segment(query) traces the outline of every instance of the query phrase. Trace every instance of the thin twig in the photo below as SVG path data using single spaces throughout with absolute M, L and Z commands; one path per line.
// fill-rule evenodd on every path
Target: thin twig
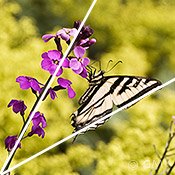
M 171 166 L 169 162 L 169 160 L 166 156 L 165 158 L 168 168 L 172 167 Z
M 172 134 L 172 126 L 173 122 L 171 120 L 169 132 L 169 137 L 164 150 L 163 154 L 157 167 L 155 171 L 154 175 L 157 175 L 160 168 L 163 162 L 163 161 L 166 157 L 166 155 L 168 151 L 168 149 L 173 138 L 174 138 L 174 134 Z
M 175 166 L 175 160 L 173 164 L 174 165 L 172 165 L 166 175 L 170 175 L 170 174 Z

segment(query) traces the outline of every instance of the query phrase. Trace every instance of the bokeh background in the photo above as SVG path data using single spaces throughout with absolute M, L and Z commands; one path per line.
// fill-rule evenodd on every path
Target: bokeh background
M 31 175 L 31 170 L 33 175 L 76 175 L 80 174 L 85 175 L 136 175 L 148 174 L 154 171 L 159 160 L 153 147 L 155 145 L 158 152 L 162 153 L 168 136 L 169 125 L 173 115 L 175 115 L 175 85 L 171 85 L 138 103 L 133 107 L 114 116 L 106 123 L 95 131 L 91 131 L 79 137 L 73 145 L 70 140 L 32 161 L 15 170 L 12 174 L 21 175 Z M 102 64 L 102 69 L 106 70 L 107 63 L 111 60 L 115 62 L 120 60 L 124 63 L 118 65 L 106 75 L 135 75 L 153 77 L 164 82 L 175 76 L 175 1 L 171 0 L 99 0 L 89 18 L 86 24 L 90 25 L 95 31 L 93 36 L 97 39 L 97 43 L 89 50 L 88 55 L 92 60 L 100 60 Z M 28 107 L 28 114 L 36 98 L 28 91 L 24 91 L 20 90 L 19 86 L 15 81 L 16 77 L 20 75 L 32 76 L 44 83 L 47 79 L 49 74 L 40 68 L 41 54 L 45 51 L 56 48 L 53 41 L 45 43 L 41 40 L 41 36 L 46 33 L 54 33 L 63 27 L 72 27 L 75 20 L 83 19 L 86 12 L 90 5 L 91 0 L 16 0 L 14 1 L 0 0 L 0 85 L 0 166 L 2 166 L 7 156 L 7 152 L 4 147 L 4 140 L 7 135 L 14 135 L 18 133 L 22 125 L 22 121 L 19 115 L 15 115 L 7 106 L 10 100 L 14 98 L 24 100 Z M 49 98 L 42 104 L 40 111 L 44 113 L 47 120 L 48 125 L 46 129 L 46 135 L 44 139 L 34 136 L 22 142 L 22 149 L 18 150 L 14 159 L 11 165 L 14 165 L 61 139 L 72 133 L 73 129 L 70 123 L 70 116 L 78 107 L 78 100 L 88 86 L 87 81 L 75 75 L 70 71 L 66 71 L 64 77 L 72 81 L 77 95 L 73 100 L 68 98 L 66 91 L 59 92 L 57 100 L 53 101 Z M 167 167 L 165 163 L 161 171 Z

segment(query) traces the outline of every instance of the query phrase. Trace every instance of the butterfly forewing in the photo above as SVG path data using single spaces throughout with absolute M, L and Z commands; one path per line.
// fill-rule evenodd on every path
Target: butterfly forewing
M 161 83 L 161 82 L 154 79 L 147 78 L 141 77 L 123 76 L 119 76 L 115 79 L 117 80 L 114 80 L 115 78 L 110 78 L 107 81 L 107 83 L 109 83 L 113 84 L 110 91 L 111 93 L 111 98 L 114 103 L 117 107 L 121 107 L 132 101 L 141 96 L 152 89 L 162 84 Z M 115 82 L 120 82 L 120 84 L 119 85 Z

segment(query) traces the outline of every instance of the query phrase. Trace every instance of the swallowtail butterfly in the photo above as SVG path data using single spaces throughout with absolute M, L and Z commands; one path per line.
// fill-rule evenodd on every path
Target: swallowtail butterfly
M 82 96 L 79 101 L 80 106 L 77 111 L 74 112 L 71 116 L 72 123 L 71 123 L 74 128 L 74 132 L 75 132 L 90 124 L 100 118 L 112 112 L 113 106 L 121 107 L 132 101 L 149 91 L 156 87 L 161 85 L 161 82 L 155 79 L 142 77 L 138 76 L 104 76 L 104 71 L 100 71 L 96 74 L 96 70 L 88 69 L 88 77 L 87 79 L 89 83 L 89 87 Z M 94 130 L 99 126 L 105 123 L 108 118 L 87 129 L 89 130 Z

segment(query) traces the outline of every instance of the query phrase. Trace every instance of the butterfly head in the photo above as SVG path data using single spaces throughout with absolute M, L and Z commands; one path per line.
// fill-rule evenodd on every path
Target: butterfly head
M 93 67 L 88 66 L 87 72 L 88 70 L 88 75 L 87 80 L 90 82 L 94 81 L 95 79 L 95 81 L 100 80 L 103 78 L 105 71 L 101 70 L 97 71 L 98 70 Z
M 91 65 L 92 66 L 87 66 L 87 69 L 88 75 L 87 79 L 89 82 L 90 83 L 94 81 L 97 82 L 98 80 L 102 80 L 104 76 L 104 74 L 109 72 L 115 68 L 117 64 L 118 65 L 120 63 L 122 63 L 122 61 L 117 61 L 112 67 L 108 69 L 110 63 L 114 61 L 110 60 L 107 65 L 106 71 L 102 70 L 101 69 L 101 63 L 99 67 L 100 67 L 99 71 L 97 71 L 97 69 Z

